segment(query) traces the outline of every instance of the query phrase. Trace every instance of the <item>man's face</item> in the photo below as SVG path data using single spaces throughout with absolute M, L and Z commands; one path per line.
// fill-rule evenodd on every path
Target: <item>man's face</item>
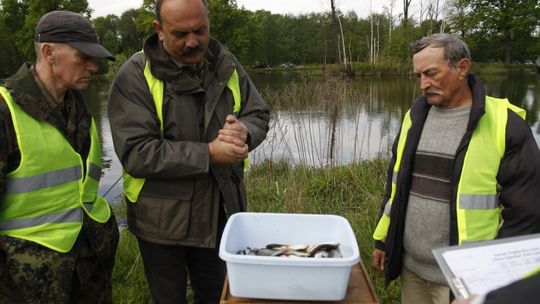
M 208 12 L 201 0 L 167 0 L 163 2 L 161 9 L 161 24 L 154 20 L 152 24 L 162 42 L 165 49 L 169 55 L 180 62 L 189 65 L 195 65 L 202 60 L 207 49 L 209 38 L 209 25 Z
M 427 99 L 428 104 L 443 108 L 452 108 L 457 107 L 462 103 L 460 91 L 461 93 L 464 86 L 468 86 L 464 78 L 466 74 L 459 67 L 459 62 L 457 67 L 451 67 L 448 61 L 444 57 L 444 48 L 428 46 L 413 56 L 413 66 L 414 72 L 419 81 L 420 88 Z
M 51 46 L 54 56 L 54 60 L 52 60 L 51 66 L 53 74 L 56 80 L 57 86 L 64 88 L 69 88 L 79 90 L 83 90 L 87 88 L 91 82 L 93 73 L 97 72 L 97 65 L 95 59 L 85 55 L 76 49 L 66 44 L 54 44 Z

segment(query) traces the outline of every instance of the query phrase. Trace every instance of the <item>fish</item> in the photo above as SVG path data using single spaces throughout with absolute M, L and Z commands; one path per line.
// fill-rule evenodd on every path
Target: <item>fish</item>
M 241 250 L 236 254 L 245 255 L 266 256 L 278 256 L 282 255 L 282 251 L 265 248 L 254 248 L 246 247 L 246 249 Z
M 238 254 L 245 255 L 270 256 L 291 257 L 302 257 L 325 258 L 341 258 L 342 256 L 339 250 L 339 242 L 328 242 L 326 243 L 321 243 L 309 245 L 301 244 L 290 245 L 286 244 L 272 243 L 263 248 L 256 248 L 246 247 L 246 249 L 238 251 Z

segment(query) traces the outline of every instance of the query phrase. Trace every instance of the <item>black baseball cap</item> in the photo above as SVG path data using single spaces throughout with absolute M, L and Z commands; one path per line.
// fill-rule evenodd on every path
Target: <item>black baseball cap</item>
M 51 11 L 40 18 L 36 28 L 35 41 L 40 42 L 66 43 L 86 55 L 95 58 L 105 58 L 114 61 L 115 57 L 100 44 L 97 34 L 91 23 L 84 17 L 80 14 L 68 11 Z

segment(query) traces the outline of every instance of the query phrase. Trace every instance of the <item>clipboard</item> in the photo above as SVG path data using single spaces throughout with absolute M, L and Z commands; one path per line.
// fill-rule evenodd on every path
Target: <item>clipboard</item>
M 521 279 L 525 278 L 540 267 L 540 233 L 464 244 L 460 246 L 451 246 L 431 250 L 435 258 L 450 288 L 458 300 L 464 300 L 473 294 L 482 296 L 493 290 L 504 286 Z

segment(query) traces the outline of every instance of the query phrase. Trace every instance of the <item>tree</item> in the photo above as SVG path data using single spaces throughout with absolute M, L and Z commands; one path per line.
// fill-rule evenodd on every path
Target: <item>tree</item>
M 463 27 L 457 29 L 482 41 L 476 41 L 485 45 L 484 41 L 496 44 L 503 47 L 504 51 L 504 59 L 505 63 L 511 63 L 513 55 L 519 53 L 518 46 L 525 47 L 533 41 L 531 35 L 540 24 L 540 3 L 536 0 L 493 0 L 489 1 L 481 0 L 458 0 L 453 3 L 456 7 L 457 13 L 466 12 L 465 18 L 469 18 L 471 22 L 463 22 L 463 15 L 454 15 L 453 19 L 458 21 L 457 25 Z
M 341 51 L 342 46 L 340 45 L 344 44 L 343 39 L 341 23 L 339 19 L 338 13 L 336 9 L 335 2 L 335 0 L 330 0 L 331 8 L 332 24 L 332 28 L 334 29 L 337 43 L 336 44 L 339 56 L 339 62 L 343 62 L 344 61 L 345 63 L 346 65 L 346 53 L 344 52 L 343 51 L 343 55 Z M 342 55 L 343 56 L 344 60 L 342 60 Z M 343 46 L 343 50 L 345 52 L 344 48 Z
M 138 33 L 142 33 L 144 37 L 149 36 L 154 33 L 151 23 L 155 18 L 155 8 L 157 0 L 144 0 L 142 6 L 139 10 L 139 13 L 136 18 L 136 27 Z
M 115 14 L 110 14 L 105 17 L 98 17 L 93 20 L 93 24 L 101 44 L 108 50 L 113 54 L 117 54 L 119 50 L 120 42 L 120 36 L 118 31 L 120 19 Z
M 412 0 L 403 0 L 403 24 L 406 29 L 407 26 L 409 17 L 409 10 Z
M 24 25 L 25 16 L 28 14 L 29 0 L 3 0 L 0 12 L 0 42 L 2 46 L 0 49 L 0 73 L 1 77 L 7 76 L 14 73 L 17 70 L 24 60 L 19 51 L 15 40 L 13 34 L 18 32 Z
M 39 19 L 46 13 L 55 10 L 68 10 L 74 12 L 83 14 L 85 17 L 89 18 L 91 14 L 91 10 L 88 6 L 87 0 L 42 0 L 38 1 L 26 1 L 16 2 L 24 6 L 28 2 L 28 8 L 27 13 L 24 17 L 24 21 L 23 25 L 13 32 L 16 41 L 15 43 L 19 51 L 24 59 L 30 61 L 35 61 L 35 53 L 33 44 L 35 32 L 35 28 Z
M 138 9 L 131 9 L 124 12 L 120 18 L 118 25 L 118 32 L 121 41 L 119 49 L 121 53 L 125 55 L 126 58 L 128 58 L 134 53 L 142 49 L 145 36 L 145 32 L 139 31 L 137 27 L 136 22 L 142 10 Z

